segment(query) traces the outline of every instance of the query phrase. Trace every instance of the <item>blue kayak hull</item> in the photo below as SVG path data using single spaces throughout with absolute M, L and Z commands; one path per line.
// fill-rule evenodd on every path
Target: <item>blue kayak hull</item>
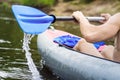
M 54 73 L 60 77 L 61 79 L 66 80 L 116 80 L 120 79 L 120 65 L 119 63 L 104 59 L 89 55 L 82 53 L 77 52 L 64 47 L 57 44 L 53 42 L 52 38 L 51 37 L 50 38 L 51 34 L 49 36 L 49 31 L 45 31 L 44 33 L 38 35 L 37 42 L 37 47 L 38 45 L 39 54 L 43 57 L 41 58 L 45 61 L 45 65 L 49 67 L 53 72 Z M 53 32 L 51 29 L 51 33 L 52 31 L 54 36 L 55 33 L 55 35 L 60 31 L 53 30 Z

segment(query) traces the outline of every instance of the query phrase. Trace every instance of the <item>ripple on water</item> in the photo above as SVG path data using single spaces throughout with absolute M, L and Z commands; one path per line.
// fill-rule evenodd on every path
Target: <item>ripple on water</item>
M 30 72 L 29 71 L 25 69 L 15 68 L 8 68 L 8 71 L 0 71 L 0 78 L 3 79 L 7 79 L 5 80 L 9 79 L 14 80 L 12 79 L 19 80 L 17 79 L 24 80 L 31 80 Z

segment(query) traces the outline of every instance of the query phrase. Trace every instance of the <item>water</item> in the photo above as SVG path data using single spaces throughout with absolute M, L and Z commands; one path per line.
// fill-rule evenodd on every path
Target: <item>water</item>
M 24 35 L 22 31 L 15 20 L 13 15 L 10 9 L 4 10 L 6 9 L 1 8 L 0 11 L 0 80 L 33 80 L 34 74 L 36 79 L 36 74 L 39 80 L 39 78 L 41 79 L 42 77 L 42 80 L 60 80 L 57 76 L 53 75 L 55 74 L 45 66 L 41 64 L 41 57 L 38 52 L 37 45 L 37 36 L 34 36 L 30 42 L 32 42 L 28 45 L 30 46 L 30 51 L 28 47 L 29 52 L 28 53 L 27 51 L 28 55 L 24 54 L 27 52 L 23 52 L 22 45 L 23 47 L 23 39 Z M 63 30 L 77 35 L 80 36 L 79 25 L 73 22 L 55 22 L 53 26 L 57 29 Z M 31 70 L 31 68 L 28 61 L 30 61 L 30 64 L 35 64 L 31 66 L 35 68 L 32 68 Z M 30 60 L 25 57 L 28 56 L 30 57 Z M 36 72 L 33 71 L 33 69 L 35 69 Z M 36 73 L 37 71 L 37 75 Z M 31 63 L 32 62 L 34 63 Z
M 28 66 L 26 57 L 25 56 L 25 52 L 23 52 L 22 47 L 23 43 L 23 39 L 24 35 L 20 28 L 19 28 L 17 23 L 14 18 L 13 14 L 11 13 L 10 9 L 8 9 L 6 10 L 1 8 L 0 11 L 0 80 L 31 80 L 33 79 L 31 71 L 29 70 L 29 66 Z M 34 63 L 36 67 L 36 68 L 40 74 L 38 75 L 43 77 L 41 78 L 44 80 L 57 80 L 59 79 L 55 76 L 53 74 L 48 68 L 44 66 L 45 67 L 41 67 L 41 62 L 40 64 L 41 58 L 41 57 L 38 53 L 37 47 L 36 44 L 37 44 L 36 41 L 37 36 L 35 36 L 32 40 L 30 46 L 31 50 L 30 51 L 32 55 L 31 56 Z
M 25 52 L 25 54 L 27 61 L 28 66 L 30 71 L 31 71 L 33 80 L 42 80 L 42 79 L 35 65 L 31 56 L 30 48 L 29 45 L 31 41 L 31 39 L 35 36 L 31 34 L 28 34 L 24 33 L 23 45 L 23 49 Z
M 24 34 L 20 32 L 18 28 L 14 27 L 18 25 L 14 22 L 16 21 L 12 21 L 0 20 L 0 27 L 1 25 L 0 34 L 1 32 L 0 37 L 0 80 L 31 80 L 32 78 L 31 79 L 31 74 L 28 68 L 28 66 L 24 55 L 25 55 L 22 51 L 22 40 L 21 42 L 23 35 Z

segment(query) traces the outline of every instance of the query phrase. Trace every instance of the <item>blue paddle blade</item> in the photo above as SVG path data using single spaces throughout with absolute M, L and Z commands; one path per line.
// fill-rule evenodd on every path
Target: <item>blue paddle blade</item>
M 24 32 L 30 34 L 38 34 L 44 32 L 47 28 L 48 30 L 48 28 L 53 21 L 54 21 L 54 17 L 50 16 L 49 16 L 41 11 L 35 8 L 26 6 L 18 5 L 13 5 L 12 8 L 12 10 L 19 25 L 23 31 Z

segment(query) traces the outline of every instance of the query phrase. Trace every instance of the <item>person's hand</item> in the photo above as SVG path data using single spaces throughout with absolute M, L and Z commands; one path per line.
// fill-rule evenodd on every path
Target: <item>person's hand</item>
M 83 18 L 85 18 L 82 12 L 80 11 L 76 11 L 74 12 L 73 12 L 72 16 L 74 17 L 76 21 L 80 23 L 80 20 Z
M 108 13 L 102 13 L 101 16 L 102 17 L 106 18 L 104 19 L 106 20 L 101 20 L 100 23 L 104 23 L 112 16 Z

